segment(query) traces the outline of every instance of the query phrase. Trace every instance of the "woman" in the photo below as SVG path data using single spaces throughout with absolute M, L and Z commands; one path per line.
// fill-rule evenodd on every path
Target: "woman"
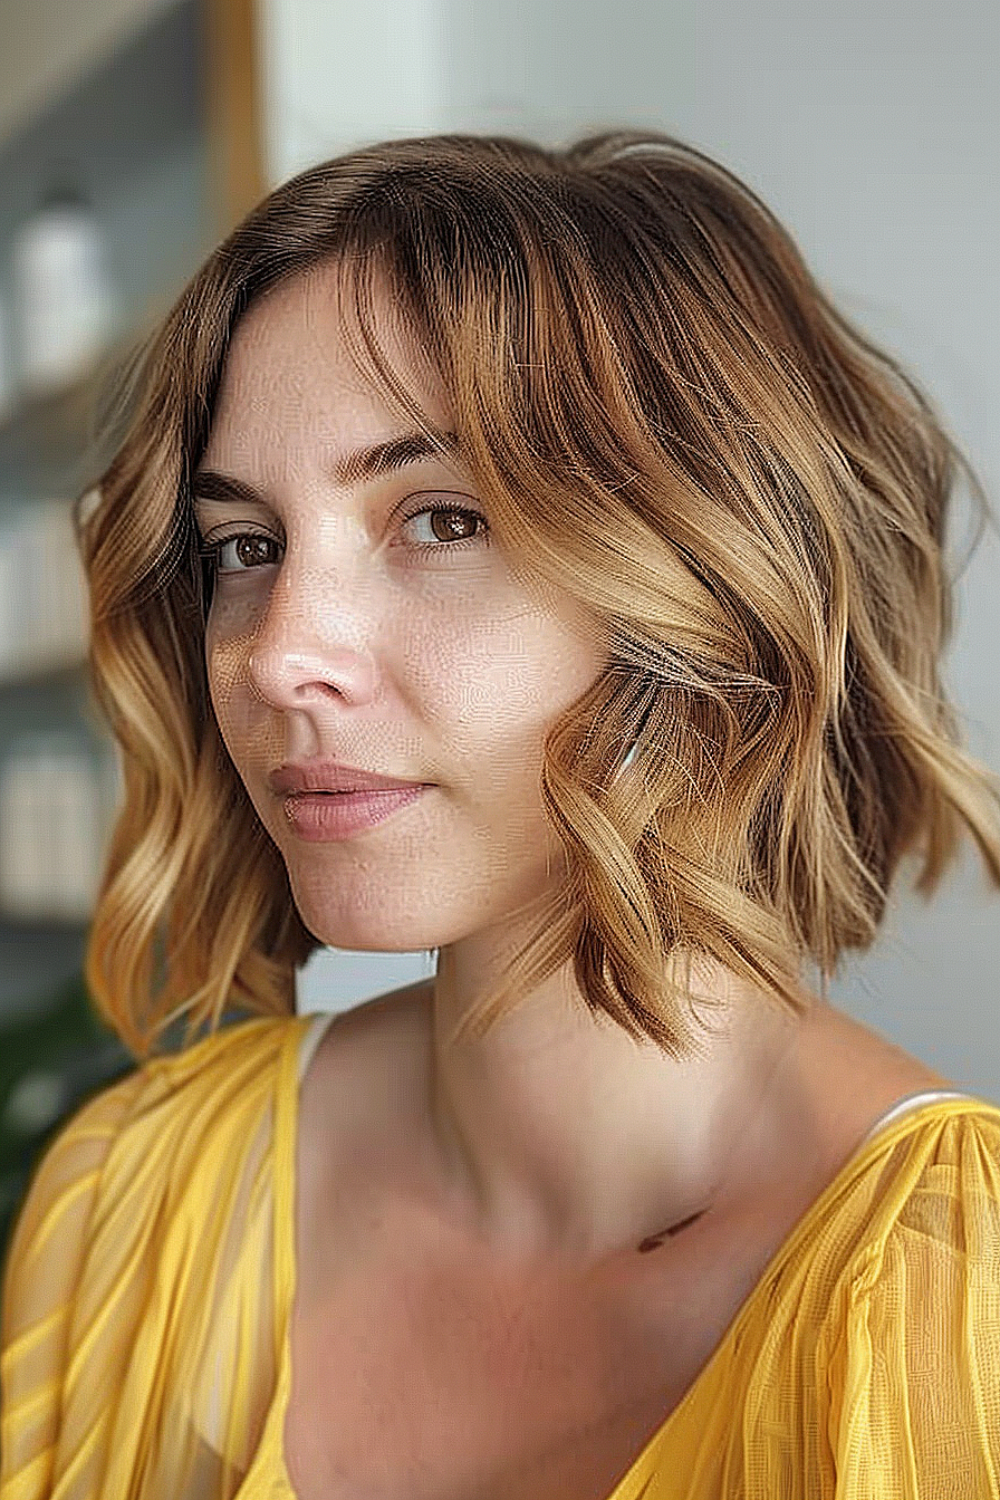
M 826 984 L 844 950 L 870 946 L 904 855 L 923 857 L 919 889 L 931 893 L 969 830 L 1000 887 L 997 784 L 964 750 L 937 674 L 951 614 L 942 538 L 960 455 L 915 384 L 836 313 L 765 206 L 718 164 L 666 136 L 623 130 L 548 151 L 515 139 L 451 136 L 384 143 L 308 170 L 272 193 L 212 255 L 146 348 L 127 430 L 78 529 L 91 592 L 93 681 L 123 753 L 125 789 L 86 955 L 89 989 L 140 1065 L 82 1107 L 43 1156 L 21 1212 L 5 1271 L 0 1499 L 627 1500 L 984 1495 L 1000 1485 L 999 1112 L 829 1004 Z M 294 1015 L 294 971 L 318 945 L 385 951 L 440 950 L 436 977 L 331 1018 Z M 154 1050 L 181 1016 L 188 1045 L 174 1054 Z

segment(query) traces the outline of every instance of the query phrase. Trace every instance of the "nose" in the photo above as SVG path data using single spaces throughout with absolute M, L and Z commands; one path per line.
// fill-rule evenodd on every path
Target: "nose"
M 299 585 L 284 568 L 268 599 L 266 611 L 253 634 L 247 669 L 251 687 L 275 708 L 300 708 L 310 701 L 336 692 L 357 703 L 373 696 L 377 674 L 373 647 L 377 626 L 370 614 L 352 601 L 342 583 L 342 574 L 325 573 L 322 580 L 313 575 L 307 588 Z

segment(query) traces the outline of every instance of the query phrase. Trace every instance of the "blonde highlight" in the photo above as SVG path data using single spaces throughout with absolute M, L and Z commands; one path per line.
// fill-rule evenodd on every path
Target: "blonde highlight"
M 692 957 L 707 956 L 795 1010 L 807 1005 L 799 968 L 809 958 L 828 984 L 844 951 L 871 946 L 903 856 L 924 858 L 916 890 L 931 895 L 968 832 L 1000 889 L 1000 782 L 966 751 L 939 673 L 954 609 L 945 560 L 945 521 L 960 472 L 988 518 L 983 487 L 917 383 L 833 308 L 786 232 L 747 186 L 700 152 L 658 132 L 613 131 L 551 151 L 514 138 L 449 135 L 385 142 L 308 169 L 274 191 L 216 249 L 148 340 L 131 374 L 126 432 L 97 482 L 100 502 L 76 523 L 90 592 L 92 689 L 122 752 L 124 785 L 85 956 L 85 979 L 101 1013 L 138 1057 L 147 1055 L 173 1021 L 214 1028 L 233 1005 L 267 1016 L 292 1012 L 295 969 L 321 944 L 296 912 L 285 870 L 224 747 L 210 705 L 203 654 L 210 581 L 200 567 L 189 499 L 190 476 L 204 450 L 228 342 L 245 309 L 286 278 L 333 264 L 357 359 L 413 423 L 441 438 L 378 344 L 372 298 L 379 277 L 448 392 L 462 459 L 490 502 L 501 544 L 528 584 L 571 594 L 601 622 L 608 670 L 549 732 L 542 772 L 543 803 L 565 851 L 567 877 L 530 910 L 531 933 L 495 992 L 462 1022 L 480 1033 L 568 958 L 588 1005 L 679 1058 L 691 1052 Z

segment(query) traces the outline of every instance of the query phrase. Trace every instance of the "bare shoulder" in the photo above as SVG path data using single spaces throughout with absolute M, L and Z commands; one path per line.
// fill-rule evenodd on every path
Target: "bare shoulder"
M 308 1137 L 315 1126 L 329 1143 L 330 1110 L 335 1111 L 342 1129 L 352 1118 L 370 1127 L 379 1104 L 392 1103 L 392 1116 L 397 1117 L 412 1092 L 426 1077 L 426 1019 L 433 981 L 421 981 L 363 1002 L 338 1015 L 325 1032 L 303 1079 L 300 1095 L 300 1130 Z
M 819 1023 L 816 1034 L 820 1042 L 816 1055 L 817 1064 L 826 1068 L 839 1084 L 849 1085 L 848 1073 L 858 1077 L 857 1093 L 866 1093 L 869 1089 L 910 1090 L 955 1087 L 954 1083 L 923 1060 L 909 1053 L 881 1033 L 834 1006 L 826 1005 L 818 1011 Z
M 433 978 L 378 996 L 343 1013 L 326 1031 L 302 1083 L 299 1108 L 299 1150 L 302 1187 L 317 1192 L 357 1179 L 361 1167 L 372 1183 L 376 1162 L 384 1173 L 403 1149 L 407 1154 L 406 1172 L 412 1179 L 413 1151 L 425 1113 L 427 1074 L 428 1021 L 433 993 Z M 792 1063 L 824 1144 L 839 1161 L 899 1099 L 919 1091 L 961 1087 L 871 1027 L 830 1003 L 818 1003 L 802 1024 Z
M 813 1104 L 821 1142 L 833 1164 L 844 1162 L 873 1126 L 897 1101 L 917 1092 L 961 1087 L 919 1058 L 911 1054 L 874 1029 L 832 1005 L 822 1003 L 804 1025 L 800 1063 L 805 1090 Z

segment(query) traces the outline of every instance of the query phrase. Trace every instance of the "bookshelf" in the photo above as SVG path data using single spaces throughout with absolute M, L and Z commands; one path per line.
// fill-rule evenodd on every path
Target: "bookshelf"
M 0 117 L 0 299 L 13 304 L 12 242 L 51 182 L 54 168 L 69 163 L 99 222 L 116 299 L 116 318 L 104 343 L 79 371 L 46 389 L 16 387 L 0 413 L 0 549 L 6 539 L 7 567 L 0 550 L 0 779 L 7 770 L 7 803 L 0 795 L 0 965 L 0 1026 L 44 1012 L 58 986 L 79 972 L 90 915 L 79 869 L 74 900 L 47 889 L 44 869 L 25 876 L 24 852 L 45 843 L 47 799 L 69 779 L 57 766 L 92 777 L 99 827 L 86 852 L 95 875 L 115 796 L 115 751 L 89 705 L 85 585 L 70 526 L 69 504 L 109 457 L 95 443 L 96 402 L 112 369 L 166 311 L 211 248 L 266 191 L 260 143 L 254 0 L 104 0 L 90 10 L 64 15 L 65 25 L 91 28 L 76 48 L 79 61 L 56 68 L 46 38 L 46 3 L 33 9 L 22 0 L 26 19 L 1 22 L 17 31 L 26 73 L 34 66 L 47 88 L 24 83 L 24 106 Z M 54 761 L 34 817 L 26 817 L 22 795 L 46 744 L 78 762 Z M 66 851 L 49 850 L 53 872 L 65 875 Z M 12 819 L 14 769 L 18 769 L 18 825 Z
M 87 657 L 89 619 L 85 580 L 70 521 L 70 502 L 94 482 L 107 458 L 96 437 L 96 421 L 109 374 L 166 311 L 212 247 L 265 192 L 259 138 L 254 0 L 97 0 L 78 8 L 62 0 L 19 0 L 0 21 L 0 300 L 14 308 L 13 248 L 18 229 L 50 188 L 54 165 L 70 163 L 100 226 L 108 271 L 116 291 L 116 315 L 92 353 L 61 379 L 19 381 L 15 357 L 0 418 L 0 1040 L 0 1259 L 37 1159 L 80 1102 L 135 1066 L 129 1052 L 97 1016 L 81 970 L 96 885 L 120 785 L 114 744 L 90 703 Z

